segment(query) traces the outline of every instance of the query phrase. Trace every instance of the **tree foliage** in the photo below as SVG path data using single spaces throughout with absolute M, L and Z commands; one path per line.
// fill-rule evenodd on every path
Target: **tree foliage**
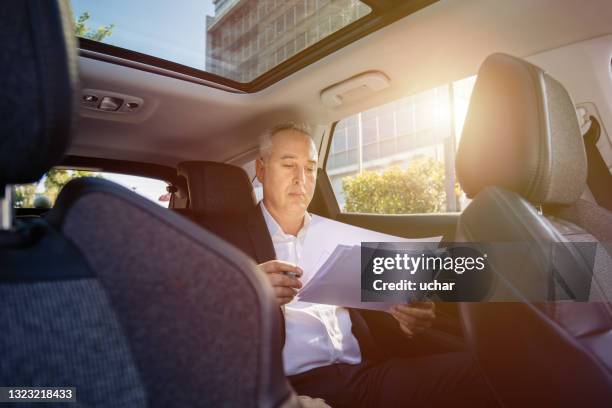
M 413 161 L 405 171 L 398 166 L 394 166 L 381 173 L 370 171 L 345 178 L 342 184 L 346 199 L 345 208 L 347 212 L 386 214 L 432 213 L 446 211 L 445 176 L 444 165 L 429 158 L 421 158 Z
M 92 29 L 87 26 L 87 21 L 92 16 L 87 12 L 83 12 L 78 18 L 75 23 L 75 32 L 76 36 L 85 38 L 100 42 L 101 42 L 106 38 L 111 35 L 114 27 L 114 23 L 109 25 L 100 27 L 96 29 Z
M 35 197 L 36 183 L 30 184 L 18 185 L 14 187 L 15 196 L 14 194 L 14 206 L 21 208 L 29 208 L 33 207 L 33 202 Z
M 53 168 L 45 175 L 43 183 L 45 190 L 42 194 L 46 196 L 54 203 L 61 189 L 72 179 L 83 177 L 101 177 L 101 175 L 90 171 L 76 170 L 69 170 Z
M 89 171 L 75 170 L 70 170 L 53 168 L 43 177 L 42 182 L 43 191 L 35 192 L 40 183 L 34 183 L 18 185 L 14 187 L 15 194 L 14 197 L 14 206 L 20 208 L 30 208 L 34 207 L 34 201 L 38 195 L 46 196 L 53 204 L 62 188 L 71 180 L 75 178 L 86 177 L 102 177 L 101 174 Z

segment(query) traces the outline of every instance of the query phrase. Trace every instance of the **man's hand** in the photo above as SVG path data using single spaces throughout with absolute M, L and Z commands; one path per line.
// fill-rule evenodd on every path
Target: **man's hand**
M 283 305 L 290 302 L 296 294 L 298 289 L 302 287 L 302 285 L 298 278 L 302 276 L 303 273 L 301 269 L 294 264 L 282 261 L 274 260 L 257 265 L 267 276 L 273 288 L 277 300 L 280 305 Z M 295 277 L 287 276 L 285 272 L 294 273 Z
M 297 397 L 303 408 L 331 408 L 323 399 L 319 398 L 312 398 L 308 396 L 301 395 Z
M 421 302 L 412 302 L 408 304 L 401 304 L 393 306 L 389 311 L 389 312 L 398 322 L 402 331 L 408 338 L 412 338 L 416 334 L 422 332 L 431 326 L 432 322 L 435 318 L 435 304 L 430 301 L 425 301 Z

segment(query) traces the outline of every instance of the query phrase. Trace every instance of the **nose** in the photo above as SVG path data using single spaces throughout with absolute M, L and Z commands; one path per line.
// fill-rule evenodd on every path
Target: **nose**
M 305 184 L 305 179 L 306 175 L 305 174 L 305 170 L 304 166 L 296 166 L 294 173 L 293 184 L 296 185 L 301 185 Z

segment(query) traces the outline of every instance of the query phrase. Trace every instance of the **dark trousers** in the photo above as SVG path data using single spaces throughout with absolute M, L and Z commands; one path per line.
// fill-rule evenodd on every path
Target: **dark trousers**
M 414 358 L 393 358 L 375 362 L 363 362 L 357 365 L 338 364 L 317 368 L 288 378 L 298 394 L 321 398 L 334 408 L 351 407 L 446 407 L 486 407 L 497 406 L 490 390 L 470 354 L 461 352 Z

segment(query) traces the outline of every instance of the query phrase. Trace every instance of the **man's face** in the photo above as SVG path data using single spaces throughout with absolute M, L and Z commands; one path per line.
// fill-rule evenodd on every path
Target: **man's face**
M 311 139 L 306 135 L 296 130 L 281 130 L 272 137 L 272 147 L 267 157 L 262 160 L 258 160 L 256 170 L 258 179 L 263 186 L 264 199 L 267 207 L 274 212 L 289 215 L 299 216 L 304 214 L 313 196 L 316 181 L 317 167 L 316 150 Z

